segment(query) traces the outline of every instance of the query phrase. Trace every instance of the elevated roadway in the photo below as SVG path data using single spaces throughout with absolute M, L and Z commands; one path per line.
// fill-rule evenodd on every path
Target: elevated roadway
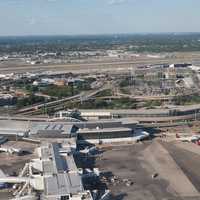
M 154 117 L 150 118 L 142 117 L 131 117 L 119 119 L 113 119 L 95 120 L 89 121 L 92 123 L 98 123 L 102 124 L 105 122 L 109 122 L 118 120 L 122 120 L 127 123 L 134 122 L 139 122 L 138 126 L 151 128 L 166 127 L 170 127 L 186 125 L 191 124 L 196 121 L 200 119 L 200 115 L 198 114 L 197 116 L 193 115 L 188 115 L 176 117 Z M 10 132 L 16 133 L 17 131 L 15 130 L 20 130 L 21 133 L 23 129 L 24 130 L 28 130 L 31 122 L 47 122 L 60 121 L 60 119 L 50 118 L 43 116 L 45 117 L 34 117 L 14 116 L 0 116 L 0 120 L 1 128 L 0 132 L 5 135 L 5 129 L 7 134 L 10 134 Z M 65 121 L 63 118 L 62 122 L 65 122 L 70 124 L 74 124 L 79 123 L 77 124 L 88 123 L 86 122 L 73 122 Z
M 109 119 L 116 118 L 129 118 L 140 122 L 141 123 L 167 123 L 185 121 L 191 121 L 200 119 L 200 104 L 195 104 L 197 105 L 179 106 L 167 108 L 147 109 L 132 109 L 116 110 L 101 109 L 97 110 L 93 109 L 85 110 L 80 110 L 82 117 L 91 118 L 101 118 L 99 119 L 107 118 L 111 118 Z M 30 117 L 24 116 L 24 113 L 32 114 L 36 111 L 35 107 L 30 107 L 25 110 L 23 110 L 16 115 L 11 117 L 5 116 L 1 116 L 0 119 L 7 119 L 31 121 L 46 121 L 53 120 L 50 118 L 44 117 Z M 84 98 L 89 98 L 94 95 L 100 91 L 96 91 L 94 92 L 90 93 Z M 54 104 L 50 104 L 51 106 L 54 105 L 55 107 L 56 103 L 58 103 L 66 101 L 66 99 L 62 99 L 64 100 L 55 101 Z M 42 103 L 41 107 L 45 105 L 43 104 Z
M 179 106 L 173 106 L 166 108 L 160 108 L 158 107 L 154 109 L 81 109 L 80 111 L 83 116 L 86 112 L 88 115 L 89 116 L 91 112 L 91 118 L 92 116 L 94 113 L 96 117 L 98 114 L 102 116 L 102 113 L 109 113 L 111 117 L 134 117 L 145 118 L 160 117 L 158 118 L 165 117 L 169 117 L 178 116 L 176 117 L 182 116 L 191 115 L 200 113 L 200 104 L 195 104 L 197 105 Z
M 79 98 L 82 96 L 79 94 L 77 95 L 76 95 L 69 97 L 53 101 L 39 104 L 24 108 L 17 111 L 17 114 L 28 113 L 26 112 L 37 110 L 44 107 L 48 107 L 53 105 L 62 103 L 68 101 Z
M 90 91 L 86 92 L 82 92 L 79 94 L 69 97 L 68 97 L 53 101 L 39 104 L 31 106 L 21 109 L 16 112 L 16 114 L 32 114 L 40 109 L 45 107 L 46 108 L 54 107 L 59 105 L 68 101 L 75 100 L 82 101 L 86 101 L 100 92 L 105 90 L 109 88 L 109 86 L 105 85 L 105 86 L 97 90 Z
M 132 99 L 134 99 L 138 101 L 156 100 L 170 100 L 178 96 L 179 98 L 179 96 L 184 97 L 192 95 L 193 95 L 195 94 L 191 92 L 191 93 L 184 94 L 180 95 L 161 95 L 143 96 L 139 95 L 141 96 L 128 95 L 130 94 L 117 93 L 116 95 L 120 97 L 126 97 Z

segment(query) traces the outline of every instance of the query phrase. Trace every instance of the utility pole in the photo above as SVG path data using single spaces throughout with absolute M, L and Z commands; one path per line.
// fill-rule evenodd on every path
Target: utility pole
M 135 86 L 135 70 L 133 66 L 131 69 L 131 82 L 132 86 Z
M 81 106 L 83 103 L 83 96 L 84 95 L 80 94 L 80 98 Z

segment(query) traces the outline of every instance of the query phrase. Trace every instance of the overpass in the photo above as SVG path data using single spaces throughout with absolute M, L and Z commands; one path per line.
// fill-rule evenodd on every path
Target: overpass
M 21 109 L 16 112 L 16 114 L 32 114 L 42 108 L 56 107 L 57 106 L 68 101 L 75 100 L 82 101 L 86 101 L 100 92 L 110 88 L 106 84 L 105 86 L 97 90 L 95 90 L 87 92 L 82 92 L 79 94 L 69 97 L 68 97 L 53 101 L 39 104 L 31 106 Z
M 128 117 L 141 119 L 146 118 L 149 120 L 153 119 L 151 118 L 170 118 L 168 119 L 175 117 L 180 118 L 184 118 L 193 117 L 193 119 L 195 114 L 197 116 L 200 112 L 200 104 L 195 104 L 197 105 L 179 106 L 175 106 L 167 108 L 144 109 L 81 109 L 80 111 L 82 116 L 89 117 L 98 117 L 98 116 L 103 118 L 105 115 L 105 117 L 116 118 L 126 118 Z

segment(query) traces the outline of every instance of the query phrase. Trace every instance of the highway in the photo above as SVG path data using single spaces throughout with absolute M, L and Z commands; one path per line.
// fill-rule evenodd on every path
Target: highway
M 123 120 L 131 121 L 135 121 L 136 119 L 139 123 L 139 127 L 153 128 L 166 127 L 170 127 L 186 125 L 190 124 L 196 121 L 193 114 L 189 116 L 174 117 L 158 118 L 148 118 L 148 120 L 145 120 L 145 118 L 124 118 Z M 0 116 L 0 121 L 4 122 L 8 120 L 8 123 L 15 122 L 23 122 L 23 124 L 26 123 L 24 124 L 31 122 L 47 122 L 54 121 L 56 120 L 52 118 L 42 117 L 33 117 L 15 116 Z M 67 122 L 70 123 L 83 123 L 81 122 Z M 197 120 L 200 119 L 200 115 L 199 114 Z M 99 122 L 100 122 L 100 120 L 96 121 Z M 116 119 L 112 119 L 110 120 L 114 120 Z M 117 119 L 115 120 L 119 120 L 121 119 Z
M 24 114 L 31 111 L 35 111 L 41 109 L 39 108 L 49 107 L 53 105 L 55 105 L 68 101 L 79 98 L 82 96 L 79 94 L 77 95 L 65 98 L 58 100 L 53 101 L 45 103 L 38 104 L 33 106 L 28 107 L 18 110 L 16 114 L 22 114 L 22 113 Z
M 141 101 L 154 100 L 170 100 L 178 96 L 184 97 L 192 95 L 194 95 L 194 93 L 190 93 L 181 95 L 160 95 L 144 96 L 140 95 L 142 96 L 137 96 L 126 94 L 120 93 L 116 93 L 116 95 L 115 96 L 111 96 L 97 97 L 99 99 L 119 99 L 123 97 L 133 99 L 137 101 Z
M 109 87 L 110 86 L 106 85 L 101 88 L 100 89 L 87 92 L 82 92 L 79 94 L 69 97 L 53 101 L 45 103 L 43 103 L 35 105 L 21 109 L 16 112 L 16 114 L 32 114 L 36 111 L 37 111 L 42 108 L 46 107 L 47 108 L 54 107 L 61 104 L 66 102 L 69 101 L 78 99 L 80 101 L 86 101 L 97 94 L 98 93 L 105 90 L 109 88 Z
M 85 113 L 107 113 L 111 113 L 109 114 L 114 116 L 129 117 L 143 117 L 147 118 L 156 117 L 168 117 L 171 115 L 181 116 L 200 113 L 200 104 L 195 104 L 197 105 L 178 106 L 174 106 L 162 108 L 163 107 L 158 107 L 154 109 L 143 109 L 145 108 L 139 109 L 81 109 L 80 112 Z M 170 114 L 172 110 L 177 112 L 174 114 Z
M 42 121 L 40 122 L 45 121 L 50 121 L 50 118 L 44 117 L 29 117 L 17 115 L 13 115 L 11 116 L 0 116 L 0 120 L 4 120 L 15 121 L 37 121 L 39 122 Z

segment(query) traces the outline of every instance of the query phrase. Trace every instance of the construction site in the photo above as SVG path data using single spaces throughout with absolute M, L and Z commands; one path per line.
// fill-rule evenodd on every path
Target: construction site
M 200 177 L 198 172 L 200 156 L 199 141 L 200 137 L 197 132 L 199 129 L 198 121 L 190 124 L 171 126 L 150 127 L 141 125 L 138 121 L 123 119 L 110 119 L 104 120 L 80 122 L 48 121 L 37 121 L 31 120 L 27 121 L 19 120 L 0 120 L 1 145 L 0 150 L 0 199 L 24 200 L 28 199 L 73 200 L 83 199 L 94 200 L 136 200 L 141 199 L 158 200 L 162 199 L 179 200 L 195 200 L 200 199 Z
M 200 164 L 200 131 L 199 118 L 200 120 L 199 77 L 199 67 L 192 64 L 183 63 L 181 64 L 159 64 L 134 67 L 121 71 L 99 73 L 95 72 L 89 74 L 85 71 L 79 75 L 60 73 L 24 74 L 16 79 L 17 75 L 2 79 L 1 86 L 2 91 L 8 90 L 6 85 L 10 84 L 10 92 L 15 96 L 14 92 L 20 94 L 17 98 L 17 104 L 1 107 L 0 126 L 0 199 L 21 200 L 135 200 L 200 200 L 200 177 L 198 171 Z
M 58 52 L 49 52 L 42 47 L 46 45 L 52 48 L 50 44 L 43 44 L 34 49 L 26 41 L 20 48 L 25 49 L 21 53 L 12 52 L 9 46 L 2 45 L 7 48 L 8 52 L 2 54 L 0 61 L 0 191 L 0 200 L 143 200 L 200 200 L 200 177 L 199 173 L 200 161 L 200 68 L 199 51 L 191 52 L 152 53 L 131 51 L 130 48 L 139 48 L 122 42 L 112 49 L 105 43 L 101 43 L 104 47 L 100 50 L 95 50 L 98 43 L 85 43 L 85 38 L 82 45 L 76 43 L 80 47 L 89 45 L 84 51 L 77 47 L 76 51 L 70 46 L 60 52 L 60 43 L 56 45 Z M 152 48 L 156 45 L 152 43 Z

